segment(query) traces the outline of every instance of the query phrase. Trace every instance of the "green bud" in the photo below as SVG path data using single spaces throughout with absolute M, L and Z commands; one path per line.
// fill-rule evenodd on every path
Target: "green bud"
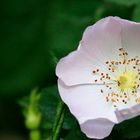
M 32 111 L 29 110 L 29 111 L 26 117 L 25 124 L 28 129 L 33 130 L 31 129 L 36 129 L 40 126 L 41 120 L 41 113 L 40 112 L 36 113 Z

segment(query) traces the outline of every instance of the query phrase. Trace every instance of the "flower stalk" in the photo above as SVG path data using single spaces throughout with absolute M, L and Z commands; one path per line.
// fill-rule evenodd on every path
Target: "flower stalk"
M 52 140 L 59 140 L 59 138 L 61 130 L 64 120 L 65 111 L 64 104 L 62 101 L 60 101 L 57 107 L 55 121 L 54 122 L 53 129 L 53 133 Z

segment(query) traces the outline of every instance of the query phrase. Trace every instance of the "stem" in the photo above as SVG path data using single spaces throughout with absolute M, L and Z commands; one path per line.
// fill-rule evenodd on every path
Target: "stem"
M 39 130 L 31 130 L 30 133 L 30 140 L 41 140 L 41 135 Z
M 61 116 L 62 110 L 63 112 L 64 104 L 62 101 L 60 101 L 57 107 L 56 111 L 56 115 L 55 120 L 53 126 L 53 134 L 54 134 L 58 123 Z
M 51 140 L 58 140 L 59 138 L 60 132 L 63 124 L 65 111 L 64 107 L 64 103 L 62 101 L 58 104 L 56 112 L 56 116 L 53 127 L 53 139 Z
M 53 138 L 53 140 L 59 140 L 59 138 L 61 130 L 63 124 L 65 111 L 64 112 L 64 109 L 62 113 L 59 121 L 55 132 Z

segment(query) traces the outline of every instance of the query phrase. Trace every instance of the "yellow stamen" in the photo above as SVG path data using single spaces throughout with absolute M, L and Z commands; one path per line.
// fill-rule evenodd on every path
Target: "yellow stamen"
M 118 83 L 118 86 L 121 90 L 125 92 L 126 91 L 127 91 L 136 87 L 137 83 L 137 75 L 135 73 L 131 72 L 126 72 L 118 76 L 118 81 L 117 79 Z

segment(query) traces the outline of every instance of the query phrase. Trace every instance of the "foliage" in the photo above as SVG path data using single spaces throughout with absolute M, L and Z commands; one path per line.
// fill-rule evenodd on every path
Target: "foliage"
M 130 0 L 104 0 L 107 2 L 111 2 L 115 4 L 126 6 L 130 6 L 138 4 L 140 1 L 140 0 L 132 0 L 134 1 Z

